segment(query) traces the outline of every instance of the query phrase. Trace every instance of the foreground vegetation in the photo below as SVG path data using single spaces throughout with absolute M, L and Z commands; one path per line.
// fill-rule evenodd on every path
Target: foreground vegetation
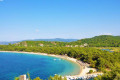
M 63 77 L 59 75 L 56 75 L 52 77 L 51 75 L 48 79 L 45 80 L 67 80 L 67 78 L 65 77 Z M 35 79 L 31 79 L 30 75 L 31 74 L 27 73 L 28 80 L 43 80 L 41 79 L 39 78 L 41 77 L 36 77 Z M 15 79 L 13 80 L 19 80 L 19 77 L 15 77 Z

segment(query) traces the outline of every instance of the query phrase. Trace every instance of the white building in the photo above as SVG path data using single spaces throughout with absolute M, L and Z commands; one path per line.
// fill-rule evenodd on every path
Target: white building
M 27 80 L 26 77 L 26 75 L 20 75 L 19 80 Z

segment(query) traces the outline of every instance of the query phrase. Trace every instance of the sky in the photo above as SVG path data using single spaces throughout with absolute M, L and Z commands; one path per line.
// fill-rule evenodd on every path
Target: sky
M 66 38 L 78 39 L 87 38 L 96 36 L 101 35 L 116 35 L 114 36 L 120 35 L 120 0 L 0 0 L 0 41 L 16 41 L 30 39 L 40 39 L 59 38 L 63 38 L 68 39 Z

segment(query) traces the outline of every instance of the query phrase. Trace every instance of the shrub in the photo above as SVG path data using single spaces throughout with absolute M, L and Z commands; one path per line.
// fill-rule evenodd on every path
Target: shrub
M 89 73 L 93 73 L 93 70 L 89 70 Z

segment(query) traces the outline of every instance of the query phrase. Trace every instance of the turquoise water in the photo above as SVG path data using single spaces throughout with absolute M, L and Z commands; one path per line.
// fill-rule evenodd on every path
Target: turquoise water
M 115 52 L 110 50 L 110 49 L 100 49 L 103 50 L 111 52 Z
M 50 75 L 53 76 L 55 75 L 53 74 L 58 74 L 63 76 L 65 75 L 69 75 L 78 74 L 80 69 L 78 65 L 72 62 L 62 59 L 54 57 L 47 56 L 41 55 L 32 54 L 18 53 L 4 52 L 0 52 L 0 80 L 13 80 L 15 76 L 20 76 L 18 75 L 26 74 L 28 71 L 30 74 L 32 79 L 36 77 L 40 77 L 41 79 L 45 79 L 49 77 Z

